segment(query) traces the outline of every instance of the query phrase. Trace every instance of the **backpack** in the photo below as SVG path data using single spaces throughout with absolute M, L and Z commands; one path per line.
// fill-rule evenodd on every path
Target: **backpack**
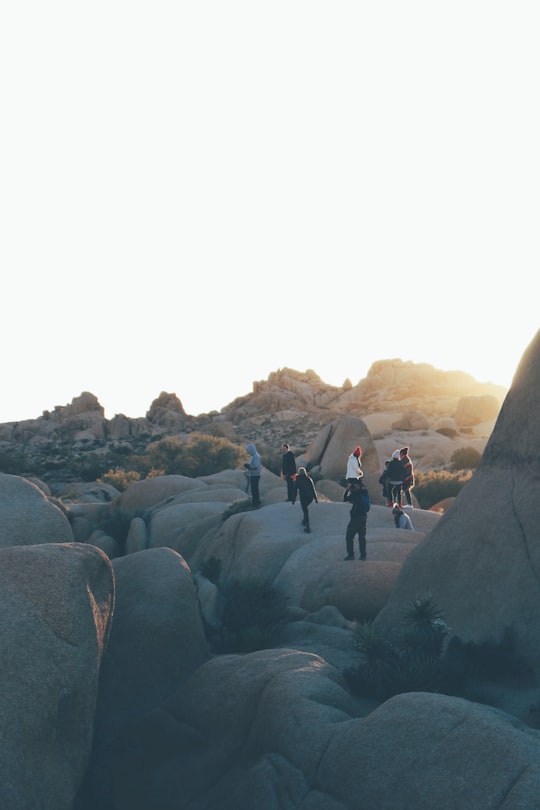
M 370 510 L 371 503 L 369 494 L 367 489 L 363 489 L 361 495 L 361 506 L 364 512 L 368 513 Z

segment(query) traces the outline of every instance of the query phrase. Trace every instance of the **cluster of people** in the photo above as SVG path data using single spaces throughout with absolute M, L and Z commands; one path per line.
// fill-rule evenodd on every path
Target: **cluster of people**
M 345 560 L 354 560 L 354 538 L 358 536 L 359 560 L 367 560 L 366 541 L 367 517 L 371 504 L 369 493 L 363 481 L 362 458 L 362 449 L 358 444 L 347 459 L 346 474 L 346 486 L 342 500 L 351 504 L 348 524 L 346 529 L 345 540 L 347 554 Z M 387 506 L 391 507 L 396 528 L 414 530 L 410 517 L 403 510 L 402 499 L 406 500 L 405 508 L 412 508 L 412 500 L 411 491 L 414 486 L 414 473 L 408 447 L 404 447 L 392 453 L 392 458 L 385 461 L 385 467 L 379 479 Z M 287 493 L 286 501 L 294 505 L 298 499 L 303 513 L 302 524 L 306 533 L 311 533 L 309 507 L 313 502 L 318 503 L 318 497 L 314 481 L 303 466 L 297 467 L 295 456 L 288 444 L 284 442 L 282 446 L 281 477 L 286 481 Z M 254 444 L 245 445 L 250 456 L 249 461 L 244 464 L 248 478 L 248 488 L 251 493 L 252 506 L 257 509 L 261 504 L 259 486 L 262 468 L 261 458 Z
M 403 495 L 406 501 L 405 508 L 412 508 L 412 498 L 411 491 L 414 486 L 414 476 L 413 465 L 409 455 L 409 448 L 406 446 L 400 449 L 396 449 L 393 453 L 391 459 L 385 461 L 385 467 L 379 479 L 379 484 L 381 484 L 383 497 L 386 501 L 387 506 L 392 507 L 397 506 L 402 509 Z

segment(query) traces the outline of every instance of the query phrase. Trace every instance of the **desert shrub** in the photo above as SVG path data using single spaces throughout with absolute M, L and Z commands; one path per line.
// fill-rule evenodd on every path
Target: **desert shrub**
M 446 437 L 451 439 L 455 438 L 458 434 L 458 432 L 456 429 L 449 427 L 440 427 L 436 432 Z
M 152 469 L 159 470 L 161 475 L 182 475 L 192 477 L 197 477 L 207 475 L 227 469 L 235 469 L 243 463 L 246 454 L 244 449 L 224 438 L 212 436 L 200 433 L 191 433 L 187 440 L 171 436 L 163 438 L 149 446 L 145 454 L 131 457 L 132 468 L 147 476 Z
M 233 515 L 254 510 L 254 508 L 250 499 L 246 498 L 247 499 L 238 500 L 231 503 L 222 514 L 222 521 L 224 522 Z
M 440 501 L 450 497 L 456 497 L 464 486 L 470 479 L 472 475 L 471 471 L 457 473 L 453 473 L 448 471 L 431 471 L 427 473 L 415 472 L 415 481 L 414 494 L 417 499 L 419 504 L 422 509 L 428 509 L 432 506 Z
M 116 468 L 108 470 L 102 477 L 97 479 L 97 483 L 104 483 L 113 486 L 121 492 L 125 491 L 129 486 L 137 481 L 141 479 L 141 474 L 133 470 L 129 471 L 116 467 Z
M 455 469 L 461 470 L 472 469 L 476 469 L 481 461 L 482 455 L 479 451 L 470 446 L 457 449 L 452 455 L 450 459 Z
M 222 560 L 213 556 L 211 556 L 203 561 L 201 565 L 200 571 L 203 576 L 214 584 L 217 584 L 222 567 Z
M 449 630 L 429 590 L 421 597 L 415 599 L 410 606 L 403 611 L 403 627 L 395 639 L 388 638 L 373 626 L 372 621 L 356 622 L 353 631 L 353 645 L 359 653 L 359 665 L 344 670 L 344 677 L 353 693 L 382 700 L 406 691 L 438 691 L 444 680 L 441 659 L 443 640 Z
M 226 595 L 221 631 L 221 639 L 224 652 L 246 652 L 269 647 L 275 636 L 286 621 L 288 599 L 279 589 L 254 579 L 241 582 L 236 581 Z

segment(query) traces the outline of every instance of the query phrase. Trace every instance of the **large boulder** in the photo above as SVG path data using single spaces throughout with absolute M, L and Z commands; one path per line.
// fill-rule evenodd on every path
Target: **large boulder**
M 114 579 L 111 564 L 106 555 L 94 547 L 71 543 L 63 544 L 49 543 L 44 545 L 15 546 L 0 549 L 0 601 L 2 605 L 0 624 L 0 647 L 2 651 L 2 689 L 0 695 L 0 807 L 12 810 L 39 808 L 46 810 L 72 810 L 74 800 L 88 763 L 91 749 L 100 665 L 110 630 L 114 598 Z
M 417 546 L 405 560 L 395 588 L 386 605 L 376 618 L 376 625 L 389 631 L 396 624 L 402 607 L 419 593 L 430 589 L 453 633 L 466 641 L 478 642 L 502 639 L 506 630 L 511 628 L 517 635 L 517 653 L 523 655 L 533 667 L 540 667 L 540 610 L 540 540 L 537 503 L 540 499 L 540 422 L 538 415 L 540 392 L 540 331 L 523 356 L 477 470 L 423 543 Z
M 168 697 L 178 689 L 180 684 L 209 658 L 195 585 L 189 569 L 182 557 L 170 549 L 163 548 L 141 551 L 113 561 L 116 584 L 116 604 L 109 642 L 102 666 L 99 697 L 96 714 L 96 730 L 92 761 L 84 789 L 85 800 L 93 807 L 108 808 L 115 782 L 131 757 L 131 734 L 145 716 L 161 706 Z
M 0 473 L 0 547 L 41 544 L 42 543 L 68 543 L 74 541 L 73 533 L 68 518 L 62 509 L 48 498 L 40 487 L 22 477 Z

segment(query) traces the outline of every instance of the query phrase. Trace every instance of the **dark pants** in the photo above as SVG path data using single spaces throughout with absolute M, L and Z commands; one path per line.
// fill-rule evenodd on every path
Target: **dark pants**
M 411 495 L 410 488 L 403 488 L 403 492 L 405 496 L 408 505 L 411 506 L 412 504 L 412 499 Z
M 398 504 L 400 507 L 402 504 L 402 483 L 394 483 L 390 482 L 389 487 L 390 491 L 390 495 L 393 502 Z
M 260 505 L 260 499 L 259 488 L 260 476 L 250 476 L 249 480 L 252 502 L 252 506 L 256 507 Z
M 287 494 L 287 501 L 292 501 L 294 497 L 295 489 L 295 484 L 294 479 L 290 476 L 286 476 Z
M 301 498 L 300 499 L 300 504 L 302 509 L 303 515 L 303 520 L 302 522 L 307 529 L 311 528 L 310 527 L 309 518 L 308 506 L 312 503 L 312 500 L 307 501 Z
M 355 535 L 358 534 L 360 557 L 366 557 L 366 538 L 367 516 L 363 514 L 356 516 L 351 516 L 346 531 L 346 548 L 349 556 L 354 556 L 353 542 Z

